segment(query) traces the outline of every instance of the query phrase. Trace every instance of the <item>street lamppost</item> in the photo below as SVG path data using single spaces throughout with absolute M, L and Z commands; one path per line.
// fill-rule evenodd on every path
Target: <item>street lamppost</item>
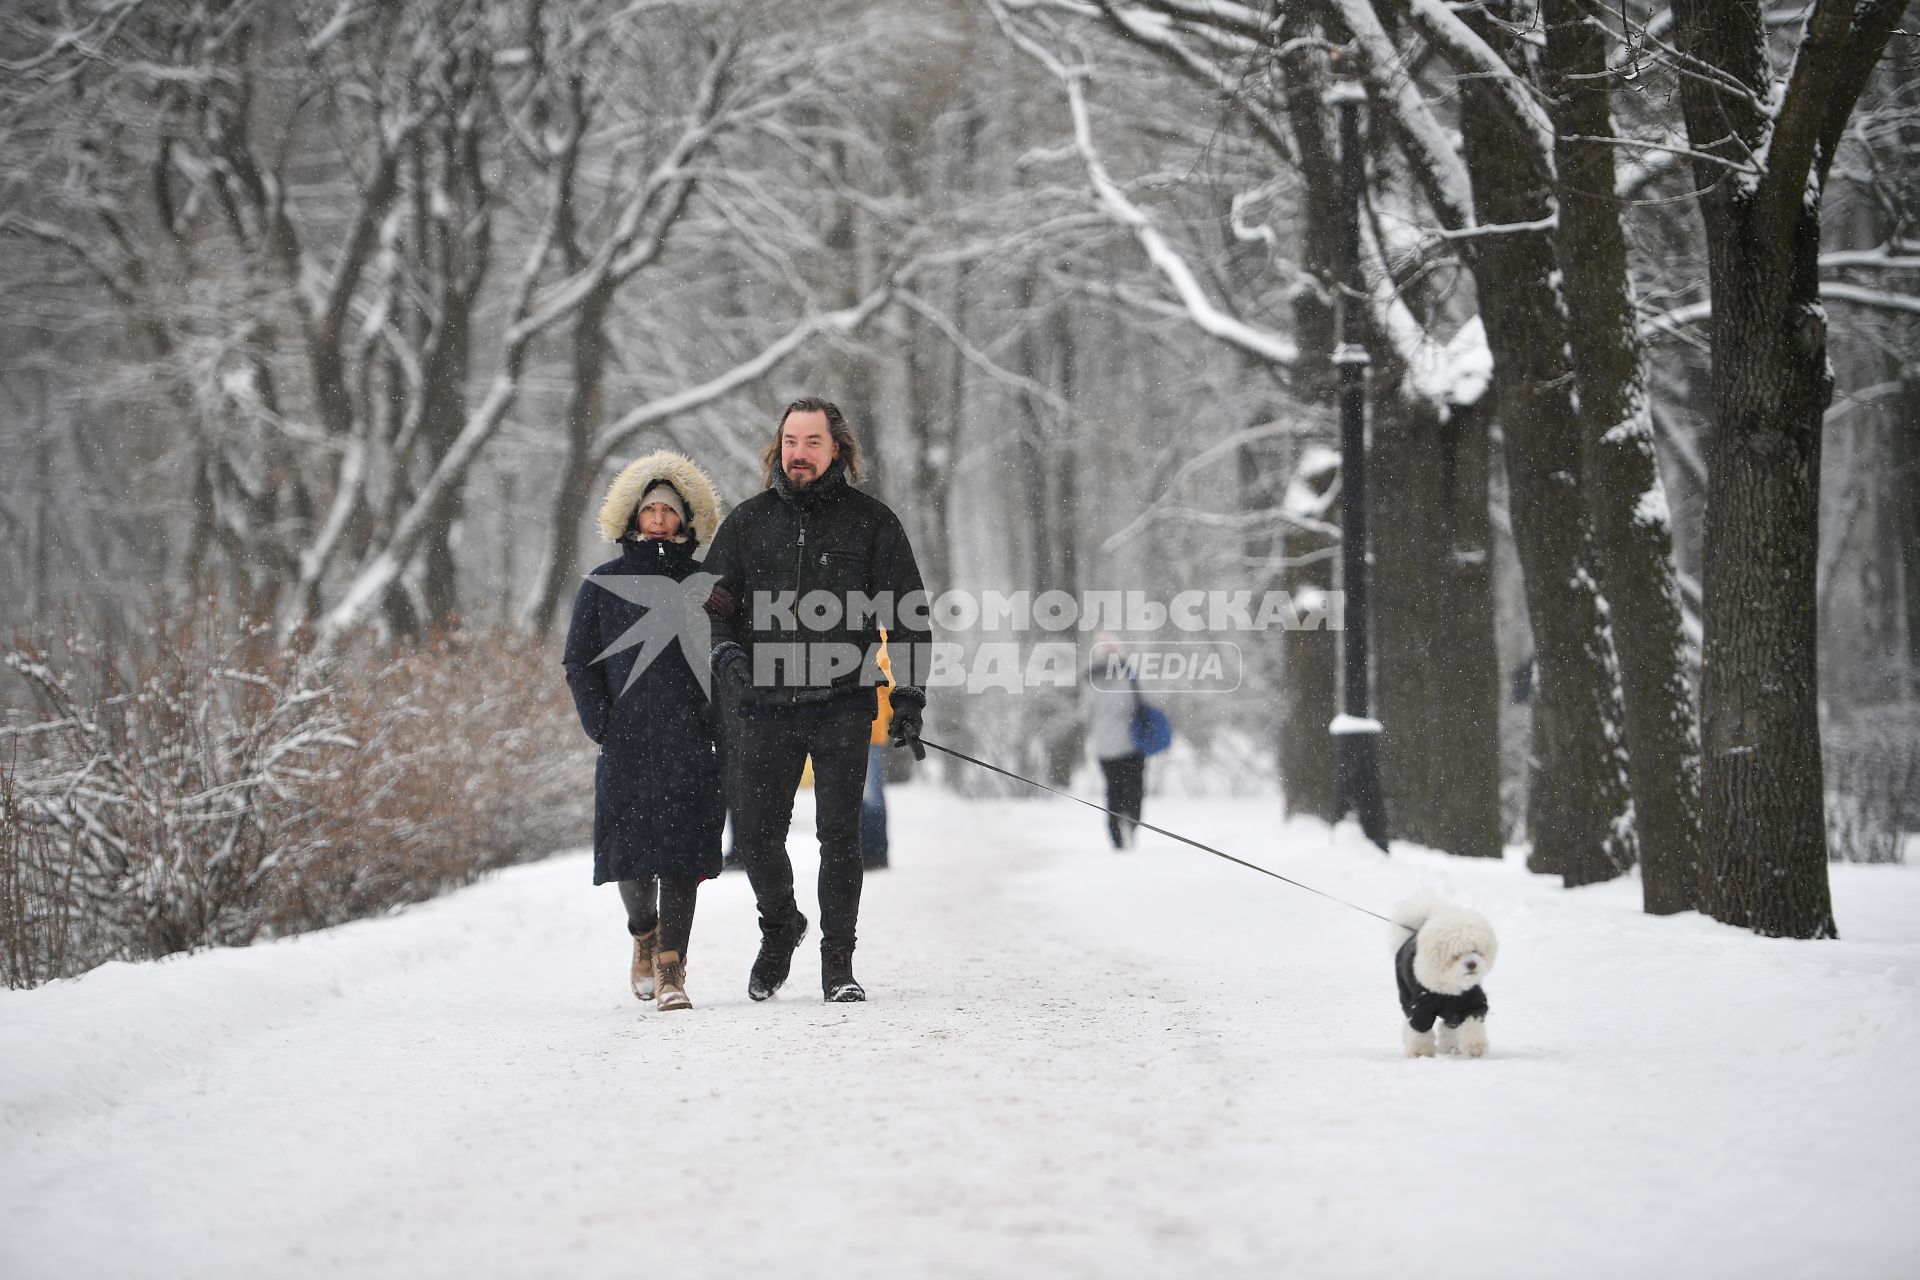
M 1356 815 L 1366 836 L 1384 851 L 1388 837 L 1379 763 L 1380 722 L 1371 715 L 1370 625 L 1366 453 L 1368 351 L 1364 344 L 1363 312 L 1365 293 L 1359 258 L 1359 210 L 1365 163 L 1361 145 L 1360 112 L 1366 96 L 1357 81 L 1342 77 L 1330 89 L 1326 98 L 1338 110 L 1340 146 L 1339 339 L 1332 359 L 1338 370 L 1341 436 L 1342 587 L 1345 605 L 1342 638 L 1342 710 L 1329 727 L 1336 740 L 1337 812 Z

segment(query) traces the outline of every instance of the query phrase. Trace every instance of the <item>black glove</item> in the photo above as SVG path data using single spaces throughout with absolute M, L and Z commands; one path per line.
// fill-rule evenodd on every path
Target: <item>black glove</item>
M 750 697 L 753 690 L 747 656 L 741 645 L 727 640 L 714 648 L 711 658 L 711 668 L 715 683 L 715 696 L 729 695 L 736 705 Z
M 922 710 L 926 698 L 921 690 L 903 686 L 895 688 L 891 694 L 892 716 L 890 724 L 890 735 L 894 745 L 909 747 L 917 761 L 923 761 L 927 755 L 920 738 L 922 728 Z

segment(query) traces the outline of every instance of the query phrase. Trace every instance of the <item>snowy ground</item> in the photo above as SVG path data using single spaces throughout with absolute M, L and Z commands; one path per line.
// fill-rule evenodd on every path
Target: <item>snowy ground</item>
M 912 786 L 894 791 L 895 869 L 869 879 L 859 967 L 871 1004 L 823 1006 L 810 946 L 780 1000 L 754 1006 L 743 992 L 755 936 L 747 884 L 732 875 L 704 889 L 690 968 L 691 1014 L 658 1015 L 625 993 L 625 938 L 612 889 L 591 890 L 586 856 L 565 854 L 399 915 L 272 945 L 104 970 L 32 993 L 0 993 L 0 1276 L 745 1276 L 1154 1276 L 1908 1276 L 1920 1247 L 1920 868 L 1836 868 L 1841 943 L 1769 942 L 1695 918 L 1648 920 L 1630 882 L 1567 893 L 1519 868 L 1398 849 L 1391 861 L 1311 823 L 1281 828 L 1272 800 L 1152 800 L 1148 817 L 1378 910 L 1426 882 L 1487 910 L 1503 933 L 1486 1061 L 1401 1058 L 1385 925 L 1150 834 L 1127 856 L 1105 852 L 1097 815 L 1062 801 L 969 801 Z

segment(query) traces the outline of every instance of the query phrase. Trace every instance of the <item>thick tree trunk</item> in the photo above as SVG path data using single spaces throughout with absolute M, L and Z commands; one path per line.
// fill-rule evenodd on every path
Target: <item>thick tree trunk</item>
M 450 491 L 434 505 L 423 540 L 421 587 L 429 624 L 435 628 L 445 627 L 455 620 L 459 610 L 460 600 L 454 546 L 464 506 L 463 488 Z
M 1492 447 L 1489 402 L 1485 397 L 1473 404 L 1454 406 L 1447 421 L 1433 428 L 1437 444 L 1435 499 L 1430 526 L 1434 534 L 1433 583 L 1427 621 L 1427 841 L 1437 848 L 1460 856 L 1500 857 L 1503 851 L 1499 798 L 1501 677 L 1495 635 L 1493 534 L 1489 498 Z
M 1429 401 L 1381 407 L 1369 449 L 1379 496 L 1373 520 L 1376 561 L 1375 659 L 1378 718 L 1383 722 L 1382 772 L 1394 834 L 1461 856 L 1500 856 L 1503 849 L 1499 812 L 1500 739 L 1498 721 L 1501 687 L 1495 640 L 1488 483 L 1491 448 L 1486 400 L 1443 412 Z
M 423 389 L 428 401 L 420 436 L 427 454 L 419 460 L 423 479 L 452 447 L 465 425 L 467 410 L 467 381 L 471 360 L 473 291 L 447 290 Z M 463 486 L 451 486 L 431 508 L 419 553 L 423 564 L 421 592 L 426 608 L 425 625 L 440 628 L 452 621 L 459 604 L 457 569 L 453 545 L 457 525 L 464 508 Z
M 1303 271 L 1314 283 L 1296 286 L 1291 307 L 1301 361 L 1292 372 L 1295 395 L 1331 408 L 1337 389 L 1332 357 L 1338 336 L 1335 292 L 1339 255 L 1340 214 L 1337 152 L 1322 99 L 1327 82 L 1324 57 L 1311 38 L 1318 23 L 1310 10 L 1297 5 L 1284 13 L 1282 33 L 1285 108 L 1302 172 L 1315 176 L 1302 191 L 1299 252 Z M 1285 813 L 1304 813 L 1331 822 L 1338 817 L 1336 751 L 1327 729 L 1338 709 L 1338 636 L 1329 630 L 1280 633 L 1278 755 Z M 1279 541 L 1283 557 L 1289 560 L 1317 552 L 1323 557 L 1309 564 L 1289 564 L 1280 583 L 1297 601 L 1305 594 L 1330 592 L 1338 547 L 1314 535 L 1289 529 Z M 1321 477 L 1274 475 L 1263 479 L 1276 502 L 1325 492 L 1338 481 L 1338 467 Z M 1324 501 L 1314 507 L 1316 518 L 1338 524 L 1338 501 Z M 1276 451 L 1265 458 L 1270 463 L 1285 455 Z
M 1049 468 L 1047 447 L 1048 423 L 1041 401 L 1023 392 L 1019 397 L 1023 417 L 1011 451 L 1015 464 L 1013 480 L 1022 495 L 1021 509 L 1026 515 L 1024 531 L 1028 540 L 1031 589 L 1037 593 L 1061 587 L 1051 520 L 1048 511 Z M 1021 275 L 1019 290 L 1020 338 L 1020 373 L 1037 383 L 1045 380 L 1040 318 L 1036 311 L 1036 272 L 1031 269 Z
M 1530 800 L 1535 870 L 1560 873 L 1568 887 L 1608 879 L 1628 871 L 1636 855 L 1622 728 L 1623 710 L 1610 625 L 1594 572 L 1595 554 L 1582 493 L 1582 445 L 1566 355 L 1565 311 L 1556 284 L 1558 268 L 1548 231 L 1515 231 L 1484 236 L 1474 241 L 1474 273 L 1496 372 L 1495 381 L 1511 485 L 1514 534 L 1521 559 L 1535 643 L 1536 681 L 1533 750 L 1541 765 Z M 1538 223 L 1551 211 L 1547 177 L 1523 140 L 1507 137 L 1505 118 L 1484 82 L 1467 86 L 1462 114 L 1464 148 L 1481 224 Z
M 1330 629 L 1285 631 L 1282 636 L 1284 667 L 1279 757 L 1285 814 L 1306 814 L 1332 823 L 1339 816 L 1335 743 L 1327 729 L 1336 713 L 1339 654 L 1338 634 Z M 1301 612 L 1331 591 L 1338 546 L 1315 534 L 1289 528 L 1281 545 L 1289 563 L 1283 582 Z M 1339 481 L 1338 457 L 1311 450 L 1289 485 L 1284 508 L 1293 514 L 1329 523 L 1339 522 L 1335 488 Z
M 428 453 L 421 461 L 428 474 L 451 449 L 466 426 L 476 307 L 491 265 L 491 208 L 484 183 L 479 141 L 468 116 L 460 111 L 444 122 L 431 142 L 438 161 L 415 176 L 424 180 L 416 196 L 425 228 L 419 245 L 440 276 L 425 359 L 424 394 L 428 397 L 420 434 Z M 464 485 L 453 485 L 431 506 L 418 551 L 423 567 L 420 587 L 429 627 L 446 627 L 459 609 L 459 596 L 454 542 L 464 509 Z M 456 105 L 468 103 L 476 90 L 465 58 L 451 75 Z M 435 206 L 448 201 L 458 213 L 450 218 Z
M 1374 596 L 1373 639 L 1375 714 L 1384 727 L 1379 747 L 1382 788 L 1394 837 L 1434 845 L 1428 801 L 1433 797 L 1430 670 L 1435 655 L 1429 628 L 1435 616 L 1450 606 L 1438 590 L 1435 517 L 1439 499 L 1438 426 L 1429 413 L 1424 422 L 1414 408 L 1391 401 L 1376 404 L 1367 454 L 1375 500 L 1370 504 Z
M 1696 162 L 1709 258 L 1714 423 L 1704 553 L 1702 906 L 1714 917 L 1770 936 L 1837 937 L 1828 882 L 1823 767 L 1818 714 L 1818 547 L 1822 433 L 1832 388 L 1818 270 L 1822 189 L 1849 117 L 1906 5 L 1904 0 L 1816 4 L 1808 17 L 1784 93 L 1776 81 L 1768 27 L 1759 8 L 1731 0 L 1682 0 L 1674 6 L 1679 46 L 1710 72 L 1681 79 L 1681 99 Z
M 1624 696 L 1626 739 L 1642 871 L 1644 910 L 1657 915 L 1690 910 L 1699 904 L 1699 744 L 1665 494 L 1657 467 L 1625 238 L 1614 198 L 1615 172 L 1606 33 L 1591 22 L 1579 0 L 1545 0 L 1549 105 L 1555 125 L 1559 216 L 1557 231 L 1584 445 L 1585 481 L 1605 599 L 1611 610 Z
M 1061 420 L 1059 438 L 1050 443 L 1051 478 L 1045 511 L 1050 530 L 1049 539 L 1058 580 L 1054 586 L 1077 597 L 1079 590 L 1079 452 L 1077 448 L 1077 429 L 1071 415 Z M 1072 406 L 1077 389 L 1077 358 L 1069 308 L 1062 306 L 1054 309 L 1053 328 L 1059 363 L 1056 390 L 1065 403 Z
M 1040 397 L 1019 392 L 1019 423 L 1014 432 L 1005 484 L 1019 497 L 1010 550 L 1025 572 L 1019 579 L 1034 598 L 1053 590 L 1078 595 L 1073 538 L 1078 513 L 1059 506 L 1073 501 L 1073 489 L 1061 490 L 1058 473 L 1063 450 L 1070 459 L 1070 423 L 1054 415 Z M 1030 739 L 1039 745 L 1042 766 L 1049 785 L 1065 787 L 1085 752 L 1085 727 L 1072 703 L 1072 691 L 1028 690 L 1022 708 Z M 1018 289 L 1018 370 L 1035 384 L 1049 384 L 1054 363 L 1047 336 L 1059 336 L 1059 326 L 1039 307 L 1037 269 L 1030 266 L 1020 277 Z M 1042 634 L 1034 638 L 1045 641 L 1072 638 Z M 1051 390 L 1066 394 L 1057 384 Z
M 1300 256 L 1304 280 L 1294 287 L 1291 303 L 1299 362 L 1292 371 L 1293 389 L 1302 400 L 1332 406 L 1337 388 L 1332 356 L 1337 339 L 1335 294 L 1340 224 L 1338 159 L 1323 100 L 1329 81 L 1316 17 L 1308 6 L 1292 6 L 1283 11 L 1281 32 L 1284 105 L 1301 173 L 1312 176 L 1301 193 Z M 1276 158 L 1284 165 L 1293 161 L 1284 155 Z
M 1836 937 L 1827 874 L 1822 757 L 1818 718 L 1817 555 L 1822 428 L 1832 389 L 1818 289 L 1818 205 L 1799 220 L 1789 244 L 1770 243 L 1765 231 L 1750 224 L 1764 201 L 1731 202 L 1708 220 L 1713 317 L 1715 429 L 1710 448 L 1711 493 L 1707 511 L 1704 564 L 1703 714 L 1706 749 L 1703 774 L 1703 907 L 1716 918 L 1772 936 Z

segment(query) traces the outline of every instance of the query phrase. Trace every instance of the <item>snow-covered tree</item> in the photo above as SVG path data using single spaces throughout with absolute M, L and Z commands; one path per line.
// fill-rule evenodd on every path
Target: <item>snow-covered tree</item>
M 1808 10 L 1784 72 L 1776 66 L 1763 6 L 1738 0 L 1683 0 L 1673 8 L 1681 93 L 1710 261 L 1713 417 L 1705 562 L 1703 682 L 1704 906 L 1714 917 L 1768 934 L 1826 938 L 1836 933 L 1828 887 L 1818 706 L 1817 570 L 1823 421 L 1833 390 L 1820 271 L 1822 195 L 1855 106 L 1907 5 L 1905 0 L 1819 0 Z

